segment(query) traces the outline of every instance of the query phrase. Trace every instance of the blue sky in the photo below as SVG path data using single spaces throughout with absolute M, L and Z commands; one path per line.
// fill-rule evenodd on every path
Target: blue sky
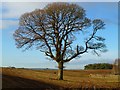
M 53 68 L 57 67 L 57 65 L 55 61 L 51 61 L 47 60 L 44 54 L 39 51 L 35 50 L 36 49 L 31 49 L 25 52 L 22 52 L 22 49 L 17 49 L 15 45 L 15 42 L 12 35 L 13 35 L 13 32 L 18 28 L 19 18 L 23 13 L 32 11 L 36 9 L 37 8 L 41 8 L 41 9 L 47 5 L 49 3 L 42 2 L 44 3 L 39 2 L 35 3 L 26 2 L 20 3 L 16 2 L 3 2 L 2 5 L 2 11 L 0 14 L 0 16 L 2 12 L 2 17 L 0 20 L 1 22 L 2 20 L 2 27 L 0 27 L 0 34 L 2 34 L 2 40 L 0 38 L 0 40 L 2 43 L 2 52 L 0 52 L 2 55 L 2 66 L 7 66 L 24 67 L 28 67 L 47 68 Z M 106 38 L 106 44 L 109 51 L 103 54 L 101 54 L 101 57 L 96 56 L 91 54 L 92 53 L 85 53 L 82 57 L 65 64 L 66 68 L 71 69 L 81 69 L 85 66 L 84 65 L 91 63 L 113 63 L 116 58 L 118 58 L 118 11 L 117 2 L 94 2 L 84 2 L 86 3 L 79 2 L 75 3 L 81 6 L 86 10 L 86 14 L 88 18 L 92 19 L 99 18 L 103 20 L 106 24 L 106 29 L 102 31 L 99 32 L 99 36 L 100 35 Z M 76 2 L 71 2 L 74 3 Z M 0 45 L 1 47 L 1 43 Z

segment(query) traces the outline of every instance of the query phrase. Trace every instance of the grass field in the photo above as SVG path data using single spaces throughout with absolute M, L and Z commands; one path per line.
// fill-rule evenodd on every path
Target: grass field
M 24 90 L 32 89 L 39 90 L 62 90 L 66 89 L 73 90 L 82 90 L 80 89 L 87 90 L 84 88 L 91 88 L 91 90 L 94 88 L 94 89 L 101 88 L 108 89 L 112 90 L 113 88 L 117 90 L 118 90 L 119 87 L 120 89 L 119 76 L 111 74 L 111 70 L 64 70 L 64 80 L 57 80 L 57 70 L 36 70 L 20 69 L 14 68 L 16 69 L 8 68 L 2 68 L 2 70 L 0 69 L 2 73 L 2 86 L 3 90 L 9 88 L 13 88 L 17 90 L 19 88 L 24 88 Z

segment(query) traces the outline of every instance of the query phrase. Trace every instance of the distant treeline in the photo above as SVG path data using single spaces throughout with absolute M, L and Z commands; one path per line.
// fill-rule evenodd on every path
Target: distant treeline
M 89 64 L 85 66 L 84 65 L 84 69 L 112 69 L 113 67 L 113 65 L 108 63 L 96 63 L 94 64 Z

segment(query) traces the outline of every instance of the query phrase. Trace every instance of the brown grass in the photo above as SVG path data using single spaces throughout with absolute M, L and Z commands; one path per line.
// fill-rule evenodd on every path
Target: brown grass
M 34 70 L 22 69 L 18 69 L 4 68 L 3 67 L 2 72 L 3 78 L 2 76 L 3 84 L 3 89 L 8 88 L 43 88 L 39 90 L 41 90 L 45 89 L 45 90 L 49 89 L 52 90 L 56 90 L 60 89 L 62 90 L 66 88 L 69 88 L 70 90 L 74 90 L 75 88 L 79 90 L 81 89 L 79 88 L 119 88 L 120 86 L 118 78 L 114 78 L 114 76 L 112 77 L 108 77 L 108 75 L 111 75 L 111 70 L 64 70 L 64 80 L 57 80 L 57 71 L 55 70 Z M 103 75 L 103 78 L 95 77 L 90 77 L 90 74 L 95 75 Z

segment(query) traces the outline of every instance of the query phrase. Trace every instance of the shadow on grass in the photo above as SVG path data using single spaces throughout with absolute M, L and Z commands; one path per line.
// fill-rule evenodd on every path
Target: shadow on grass
M 7 75 L 3 74 L 2 77 L 2 90 L 120 90 L 117 88 L 104 88 L 90 87 L 92 88 L 84 87 L 75 88 L 71 88 L 67 87 L 69 88 L 64 88 L 59 86 L 48 83 L 46 83 L 42 81 L 37 81 L 33 80 L 20 77 Z M 66 81 L 68 80 L 63 80 Z
M 62 87 L 53 85 L 54 84 L 49 84 L 41 81 L 37 81 L 29 79 L 18 77 L 16 76 L 2 75 L 2 90 L 59 90 L 57 89 L 62 90 L 63 88 Z

